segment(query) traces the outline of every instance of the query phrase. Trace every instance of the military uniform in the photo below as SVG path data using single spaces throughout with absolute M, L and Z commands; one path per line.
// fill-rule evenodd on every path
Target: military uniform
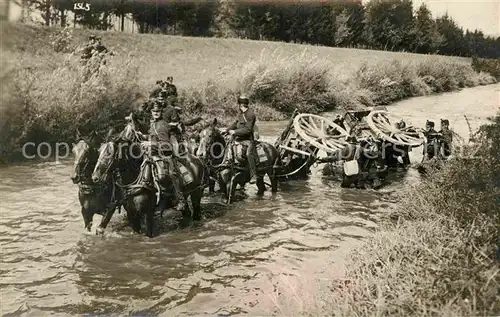
M 183 143 L 183 135 L 185 127 L 183 125 L 181 121 L 179 110 L 170 103 L 169 102 L 163 111 L 163 120 L 170 124 L 170 135 L 171 133 L 170 139 L 172 144 L 176 151 L 177 156 L 180 152 L 184 152 L 185 149 L 179 150 L 179 145 Z
M 172 133 L 172 126 L 169 125 L 168 122 L 160 118 L 159 120 L 152 120 L 149 131 L 149 138 L 151 142 L 152 150 L 152 155 L 158 154 L 160 158 L 155 160 L 161 163 L 156 163 L 157 169 L 161 174 L 162 170 L 161 162 L 165 161 L 167 164 L 166 172 L 170 175 L 178 202 L 176 209 L 180 211 L 185 209 L 185 198 L 183 194 L 181 174 L 177 165 L 173 158 L 175 152 L 171 141 Z M 157 103 L 152 110 L 162 110 Z M 160 178 L 164 175 L 158 175 Z
M 150 94 L 150 98 L 156 98 L 160 96 L 160 94 L 163 89 L 162 87 L 157 86 Z
M 431 159 L 437 155 L 435 154 L 438 154 L 439 147 L 438 149 L 439 136 L 438 132 L 434 129 L 434 122 L 430 121 L 427 121 L 426 126 L 426 130 L 424 134 L 427 139 L 427 143 L 425 147 L 424 148 L 424 155 L 425 155 L 427 159 Z M 431 150 L 429 147 L 430 143 L 431 145 L 432 143 L 433 147 Z
M 441 136 L 441 146 L 443 149 L 443 153 L 446 158 L 450 155 L 451 155 L 451 151 L 453 139 L 453 132 L 448 128 L 449 122 L 447 119 L 441 121 L 442 129 L 438 132 Z M 442 127 L 446 125 L 446 128 Z
M 239 142 L 247 147 L 246 153 L 249 166 L 250 177 L 253 178 L 256 174 L 257 157 L 255 145 L 254 134 L 254 128 L 256 120 L 256 116 L 253 110 L 248 108 L 245 112 L 241 112 L 238 116 L 237 120 L 227 129 L 234 130 L 235 140 Z

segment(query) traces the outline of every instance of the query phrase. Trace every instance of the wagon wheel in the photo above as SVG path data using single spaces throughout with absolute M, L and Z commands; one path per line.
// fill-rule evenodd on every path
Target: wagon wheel
M 305 141 L 318 148 L 327 152 L 335 152 L 347 145 L 345 138 L 349 135 L 347 131 L 327 118 L 312 114 L 298 114 L 294 120 L 294 129 Z M 339 134 L 334 135 L 334 131 Z
M 395 123 L 399 121 L 400 118 L 395 117 L 394 115 L 390 115 L 388 111 L 382 110 L 374 110 L 368 114 L 366 119 L 367 123 L 373 132 L 378 136 L 391 143 L 399 145 L 416 147 L 422 145 L 425 141 L 425 137 L 421 130 L 409 125 L 400 129 L 395 126 Z

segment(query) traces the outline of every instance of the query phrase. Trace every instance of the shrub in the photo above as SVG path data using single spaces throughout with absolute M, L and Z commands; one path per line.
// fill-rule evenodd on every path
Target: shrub
M 496 78 L 498 80 L 500 80 L 500 59 L 486 59 L 474 57 L 472 58 L 472 62 L 471 64 L 474 70 L 478 72 L 485 72 Z
M 22 68 L 24 61 L 19 59 L 18 64 L 10 65 L 10 70 L 2 75 L 2 83 L 7 83 L 9 93 L 2 100 L 1 108 L 7 119 L 2 123 L 0 144 L 2 144 L 4 159 L 20 159 L 23 144 L 27 142 L 41 143 L 73 142 L 77 128 L 82 133 L 97 132 L 99 136 L 104 137 L 109 128 L 123 123 L 127 113 L 132 110 L 140 94 L 140 88 L 136 85 L 138 70 L 130 61 L 124 60 L 102 68 L 99 73 L 87 79 L 86 69 L 69 64 L 57 67 L 48 74 L 46 70 L 40 71 L 36 68 Z
M 235 63 L 215 72 L 217 61 L 206 66 L 213 77 L 203 85 L 179 87 L 179 101 L 184 106 L 186 116 L 217 117 L 224 125 L 233 120 L 238 111 L 235 101 L 239 93 L 247 93 L 253 101 L 259 120 L 283 120 L 296 109 L 302 112 L 317 113 L 338 109 L 355 109 L 365 106 L 384 105 L 405 98 L 495 82 L 494 78 L 486 73 L 476 73 L 472 67 L 454 59 L 447 60 L 438 57 L 420 58 L 399 60 L 393 59 L 382 62 L 362 65 L 356 70 L 357 63 L 347 65 L 324 55 L 315 55 L 306 50 L 293 56 L 287 51 L 267 51 L 262 49 L 260 58 L 254 58 L 246 63 L 235 57 Z M 6 23 L 5 32 L 13 35 L 2 41 L 3 68 L 1 72 L 4 94 L 1 105 L 6 119 L 1 124 L 0 146 L 3 150 L 4 157 L 20 151 L 19 146 L 29 140 L 48 141 L 53 142 L 71 140 L 77 127 L 84 134 L 96 129 L 102 136 L 110 126 L 121 125 L 126 112 L 130 111 L 140 99 L 145 99 L 151 87 L 144 86 L 156 69 L 145 69 L 141 77 L 134 62 L 142 63 L 149 58 L 156 59 L 150 64 L 154 67 L 162 64 L 165 58 L 161 45 L 157 45 L 147 54 L 138 54 L 123 58 L 118 57 L 127 47 L 130 36 L 115 34 L 108 38 L 118 55 L 111 59 L 106 67 L 97 72 L 100 63 L 93 63 L 83 70 L 77 64 L 77 57 L 72 54 L 61 54 L 72 50 L 73 31 L 50 28 L 40 28 Z M 179 63 L 177 71 L 181 70 L 196 74 L 200 65 L 195 65 Z M 170 50 L 169 55 L 179 51 L 184 52 L 185 39 L 176 39 L 181 46 Z M 151 44 L 157 41 L 154 36 L 134 37 L 134 43 L 144 38 L 146 43 Z M 74 38 L 83 39 L 87 31 L 75 30 Z M 342 57 L 345 52 L 334 52 L 334 58 Z M 213 53 L 213 47 L 196 48 Z M 230 54 L 241 55 L 238 50 Z M 207 42 L 197 41 L 205 46 Z

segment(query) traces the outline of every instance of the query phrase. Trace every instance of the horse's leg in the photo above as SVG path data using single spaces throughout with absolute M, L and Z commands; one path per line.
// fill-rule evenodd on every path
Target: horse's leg
M 231 172 L 229 171 L 227 175 L 227 176 L 231 176 L 229 180 L 225 183 L 226 185 L 226 195 L 227 199 L 226 204 L 231 204 L 232 201 L 235 195 L 235 191 L 238 183 L 237 178 L 242 174 L 238 173 L 233 176 Z
M 209 175 L 209 194 L 211 194 L 215 193 L 215 182 Z
M 81 209 L 82 216 L 84 220 L 84 225 L 85 229 L 89 232 L 91 231 L 92 224 L 93 214 L 89 209 L 84 206 L 82 206 Z
M 201 201 L 203 194 L 203 192 L 201 188 L 191 193 L 191 200 L 193 208 L 193 220 L 197 221 L 201 220 Z
M 140 194 L 136 195 L 133 200 L 134 209 L 136 210 L 137 220 L 137 224 L 141 229 L 141 223 L 145 214 L 146 235 L 151 238 L 153 237 L 154 233 L 155 216 L 156 206 L 156 196 L 147 191 L 144 191 Z
M 266 189 L 265 183 L 264 180 L 264 176 L 262 175 L 257 175 L 256 179 L 256 183 L 258 190 L 257 195 L 263 195 Z
M 96 234 L 99 234 L 97 235 L 104 233 L 104 231 L 116 210 L 116 206 L 113 202 L 112 205 L 110 207 L 106 208 L 106 210 L 101 220 L 101 222 L 99 226 L 96 230 Z
M 268 175 L 271 182 L 271 191 L 272 193 L 276 193 L 278 190 L 278 181 L 276 175 L 276 168 L 273 167 L 267 174 Z
M 154 218 L 155 213 L 155 209 L 153 208 L 149 208 L 146 213 L 146 235 L 150 238 L 152 238 L 154 235 L 154 230 L 155 216 Z
M 219 175 L 219 184 L 226 198 L 229 199 L 230 193 L 231 193 L 230 188 L 231 186 L 232 174 L 230 169 L 226 169 L 222 171 L 221 171 Z
M 125 207 L 126 213 L 127 211 L 127 216 L 129 224 L 132 228 L 135 233 L 140 233 L 141 231 L 141 218 L 138 210 L 136 210 L 135 205 L 131 202 L 127 202 L 127 204 Z
M 185 200 L 186 202 L 185 207 L 182 211 L 182 215 L 184 220 L 190 220 L 191 216 L 191 210 L 188 203 L 187 202 L 187 198 L 189 198 L 185 196 Z

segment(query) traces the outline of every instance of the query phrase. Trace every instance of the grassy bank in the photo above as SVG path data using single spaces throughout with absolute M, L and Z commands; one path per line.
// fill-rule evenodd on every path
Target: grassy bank
M 0 80 L 3 98 L 0 107 L 4 120 L 0 127 L 1 159 L 5 162 L 20 159 L 22 145 L 28 142 L 72 142 L 77 128 L 84 135 L 96 129 L 102 136 L 111 124 L 120 125 L 127 113 L 143 102 L 157 79 L 173 76 L 180 92 L 180 99 L 187 116 L 201 114 L 207 119 L 216 117 L 225 124 L 238 113 L 234 101 L 237 93 L 246 92 L 254 102 L 260 120 L 282 120 L 297 107 L 300 111 L 316 113 L 341 108 L 352 108 L 386 104 L 410 97 L 493 83 L 495 79 L 488 74 L 475 72 L 468 59 L 400 53 L 307 46 L 274 42 L 196 38 L 103 32 L 95 32 L 103 38 L 103 43 L 116 54 L 98 76 L 86 81 L 78 63 L 79 56 L 68 54 L 79 44 L 84 44 L 89 33 L 86 29 L 66 32 L 60 30 L 5 23 L 1 25 L 1 51 L 3 58 Z
M 476 57 L 472 58 L 472 66 L 476 72 L 487 72 L 498 80 L 500 80 L 500 59 L 491 59 L 475 58 Z
M 491 124 L 483 127 L 479 159 L 454 161 L 422 183 L 402 193 L 403 204 L 399 208 L 367 243 L 351 254 L 347 266 L 346 281 L 336 283 L 332 293 L 334 316 L 494 316 L 500 314 L 500 300 L 498 289 L 500 282 L 499 247 L 500 199 L 500 112 Z

